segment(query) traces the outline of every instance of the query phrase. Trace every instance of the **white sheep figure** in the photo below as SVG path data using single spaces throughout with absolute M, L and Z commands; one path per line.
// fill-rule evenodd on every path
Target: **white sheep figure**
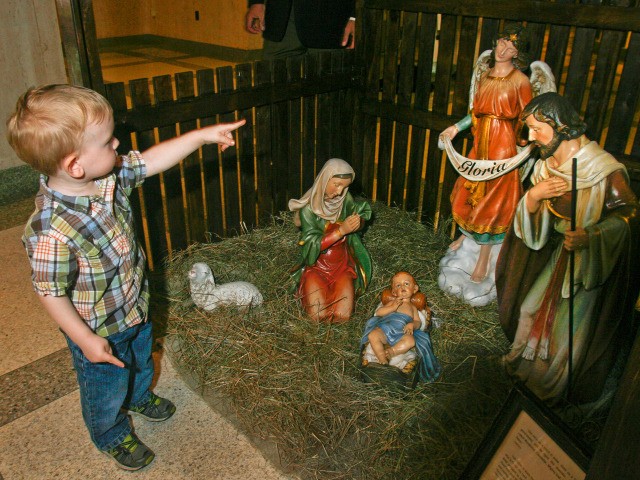
M 190 289 L 191 296 L 195 304 L 199 307 L 209 311 L 214 309 L 221 305 L 235 305 L 242 308 L 255 307 L 263 303 L 263 297 L 258 288 L 249 282 L 241 281 L 231 282 L 224 284 L 216 285 L 213 274 L 209 266 L 204 263 L 195 263 L 192 267 L 189 273 Z

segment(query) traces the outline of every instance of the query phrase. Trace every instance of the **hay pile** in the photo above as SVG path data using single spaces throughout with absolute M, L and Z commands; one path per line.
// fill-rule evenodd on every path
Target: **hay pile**
M 510 384 L 501 372 L 496 357 L 509 346 L 498 325 L 495 304 L 476 310 L 441 292 L 437 286 L 438 264 L 450 239 L 415 221 L 411 214 L 374 203 L 374 216 L 363 239 L 373 259 L 374 275 L 367 294 L 359 298 L 354 316 L 348 324 L 336 326 L 311 324 L 290 292 L 289 270 L 297 262 L 297 232 L 288 213 L 274 219 L 272 225 L 219 243 L 196 245 L 174 257 L 167 269 L 167 281 L 172 302 L 167 333 L 179 347 L 173 354 L 179 365 L 193 375 L 201 388 L 225 397 L 237 418 L 249 435 L 276 443 L 282 466 L 303 478 L 457 479 L 506 397 Z M 419 385 L 414 391 L 401 391 L 359 381 L 359 342 L 365 321 L 373 314 L 381 292 L 397 270 L 407 270 L 415 276 L 436 315 L 441 319 L 441 326 L 432 331 L 433 348 L 443 367 L 443 375 L 435 384 Z M 208 262 L 219 282 L 245 280 L 256 284 L 266 298 L 262 307 L 243 313 L 227 307 L 210 313 L 196 308 L 189 297 L 187 274 L 193 262 Z

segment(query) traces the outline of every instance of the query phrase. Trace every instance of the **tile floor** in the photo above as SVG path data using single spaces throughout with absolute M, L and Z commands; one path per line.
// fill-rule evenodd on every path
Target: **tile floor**
M 171 74 L 188 71 L 195 71 L 206 68 L 216 68 L 222 66 L 233 65 L 233 63 L 208 57 L 188 55 L 188 53 L 173 51 L 155 47 L 141 47 L 128 50 L 126 52 L 118 51 L 100 53 L 104 82 L 120 82 L 140 78 L 151 78 L 158 75 Z
M 0 232 L 0 303 L 3 307 L 0 311 L 0 478 L 4 480 L 23 479 L 118 479 L 132 478 L 132 474 L 120 470 L 107 458 L 99 454 L 91 442 L 81 417 L 78 391 L 69 355 L 62 335 L 42 309 L 30 285 L 29 266 L 20 239 L 24 227 L 18 226 Z M 176 414 L 166 422 L 154 424 L 135 419 L 134 426 L 139 435 L 158 455 L 152 465 L 134 474 L 139 479 L 287 479 L 232 424 L 213 410 L 204 399 L 191 390 L 174 368 L 168 356 L 161 350 L 155 354 L 157 373 L 156 392 L 173 400 L 178 408 Z
M 0 380 L 0 480 L 31 479 L 136 479 L 290 479 L 276 469 L 232 423 L 218 414 L 204 399 L 193 391 L 176 371 L 168 355 L 161 348 L 154 356 L 156 363 L 156 392 L 173 400 L 177 406 L 177 413 L 165 423 L 153 424 L 136 419 L 134 426 L 138 434 L 156 452 L 156 459 L 150 466 L 134 474 L 120 470 L 93 447 L 81 418 L 78 390 L 68 351 L 62 335 L 46 315 L 30 285 L 29 265 L 20 240 L 23 229 L 22 225 L 0 230 Z M 109 53 L 103 56 L 105 81 L 120 81 L 188 70 L 230 64 L 213 59 L 190 56 L 181 52 L 169 52 L 151 48 L 142 48 L 129 54 Z

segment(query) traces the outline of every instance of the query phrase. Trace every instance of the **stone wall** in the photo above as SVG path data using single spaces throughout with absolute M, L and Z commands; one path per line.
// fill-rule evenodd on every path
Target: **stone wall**
M 66 75 L 54 0 L 1 0 L 0 5 L 0 110 L 2 137 L 0 141 L 0 170 L 23 165 L 5 140 L 6 129 L 5 124 L 6 119 L 13 110 L 17 99 L 28 87 L 48 83 L 66 83 Z M 2 181 L 3 187 L 6 182 Z

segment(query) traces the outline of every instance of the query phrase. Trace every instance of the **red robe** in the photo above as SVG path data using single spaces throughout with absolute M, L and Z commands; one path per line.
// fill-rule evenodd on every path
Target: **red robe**
M 472 159 L 482 159 L 499 160 L 512 157 L 517 154 L 516 140 L 522 125 L 519 118 L 522 111 L 532 98 L 531 86 L 528 77 L 515 68 L 506 77 L 493 77 L 487 74 L 481 79 L 474 98 L 473 109 L 473 127 L 474 145 L 468 157 Z M 500 243 L 512 220 L 518 202 L 523 193 L 518 169 L 496 179 L 483 182 L 471 182 L 461 176 L 456 182 L 450 196 L 454 221 L 466 232 L 473 235 L 477 243 L 484 244 Z

